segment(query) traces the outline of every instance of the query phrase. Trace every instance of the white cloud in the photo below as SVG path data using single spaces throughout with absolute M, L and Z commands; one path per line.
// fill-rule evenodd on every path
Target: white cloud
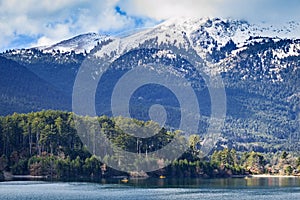
M 154 21 L 145 19 L 163 20 L 172 17 L 188 16 L 189 17 L 225 17 L 240 18 L 252 21 L 281 21 L 300 20 L 299 9 L 300 11 L 300 0 L 180 0 L 99 0 L 95 1 L 85 0 L 28 0 L 24 1 L 14 0 L 0 0 L 0 50 L 18 47 L 18 41 L 23 36 L 37 39 L 30 42 L 36 45 L 44 45 L 66 39 L 78 34 L 89 32 L 112 32 L 125 29 L 129 30 L 136 27 L 136 18 L 144 18 L 143 26 L 152 26 Z M 128 14 L 126 15 L 116 12 L 115 7 L 117 5 Z M 24 41 L 19 43 L 24 44 Z
M 29 46 L 46 46 L 54 44 L 56 41 L 57 40 L 54 40 L 45 36 L 43 36 L 39 38 L 37 42 L 38 43 L 35 43 Z
M 193 17 L 200 17 L 205 16 L 214 15 L 216 11 L 216 2 L 219 2 L 219 0 L 209 0 L 211 1 L 203 0 L 186 0 L 182 1 L 172 0 L 162 0 L 164 1 L 156 0 L 150 0 L 152 1 L 144 0 L 126 0 L 121 2 L 122 7 L 131 15 L 142 15 L 154 18 L 158 20 L 166 19 L 172 17 L 188 16 Z
M 122 7 L 131 15 L 145 16 L 152 17 L 159 20 L 174 17 L 179 17 L 183 16 L 188 17 L 226 17 L 246 19 L 252 21 L 283 21 L 300 20 L 299 10 L 300 8 L 300 0 L 184 0 L 180 1 L 176 0 L 125 0 L 121 2 Z
M 55 24 L 53 28 L 52 26 L 47 28 L 43 36 L 38 39 L 37 43 L 32 44 L 31 46 L 39 46 L 50 45 L 55 43 L 63 39 L 62 37 L 71 36 L 72 34 L 69 27 L 70 27 L 69 24 Z
M 23 38 L 19 36 L 28 36 L 36 39 L 33 45 L 45 45 L 54 43 L 81 33 L 91 32 L 112 31 L 125 28 L 126 27 L 134 27 L 134 21 L 129 17 L 121 15 L 114 10 L 119 0 L 102 0 L 98 1 L 78 0 L 42 0 L 44 1 L 34 0 L 19 1 L 17 0 L 0 0 L 0 28 L 1 32 L 0 37 L 0 49 L 13 48 L 20 46 L 12 46 L 18 42 L 14 41 Z

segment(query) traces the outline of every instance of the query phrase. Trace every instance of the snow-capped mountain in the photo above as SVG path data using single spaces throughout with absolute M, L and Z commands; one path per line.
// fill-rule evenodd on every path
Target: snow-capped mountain
M 232 66 L 228 65 L 229 60 L 248 49 L 248 48 L 257 44 L 263 44 L 271 46 L 271 54 L 273 66 L 272 72 L 278 73 L 285 67 L 280 65 L 281 61 L 287 58 L 300 55 L 300 47 L 298 39 L 300 38 L 300 22 L 291 22 L 273 25 L 265 23 L 251 24 L 243 20 L 222 19 L 216 18 L 212 19 L 208 18 L 196 19 L 189 19 L 181 18 L 168 20 L 151 29 L 136 33 L 122 40 L 121 46 L 112 44 L 104 47 L 98 54 L 99 57 L 103 56 L 107 51 L 113 51 L 113 48 L 118 51 L 120 55 L 133 49 L 138 48 L 143 44 L 147 47 L 167 49 L 170 46 L 176 46 L 177 48 L 194 49 L 206 62 L 208 68 L 203 69 L 206 73 L 211 74 L 221 73 L 229 70 Z M 263 52 L 260 57 L 263 64 L 265 56 Z M 282 80 L 279 76 L 276 80 Z M 275 70 L 276 63 L 278 65 Z M 270 66 L 264 66 L 267 68 Z M 285 43 L 283 48 L 283 43 Z
M 135 40 L 136 44 L 138 44 L 145 40 L 149 40 L 157 37 L 157 43 L 169 43 L 178 47 L 183 46 L 190 42 L 192 46 L 199 49 L 203 53 L 211 53 L 216 50 L 219 50 L 231 41 L 239 48 L 256 42 L 260 42 L 270 38 L 276 41 L 283 39 L 299 39 L 300 35 L 300 23 L 296 22 L 290 22 L 283 24 L 276 24 L 274 25 L 265 23 L 251 24 L 246 21 L 242 20 L 223 19 L 217 18 L 212 19 L 208 18 L 195 19 L 183 18 L 176 19 L 171 19 L 164 22 L 151 29 L 143 31 L 128 37 L 128 40 Z
M 1 54 L 1 56 L 19 63 L 56 88 L 71 98 L 75 78 L 79 71 L 81 65 L 87 57 L 86 53 L 90 52 L 100 58 L 104 56 L 116 58 L 111 70 L 105 75 L 103 81 L 106 85 L 103 90 L 97 90 L 96 96 L 97 102 L 96 108 L 99 113 L 110 115 L 110 102 L 112 91 L 120 76 L 135 66 L 150 63 L 160 62 L 170 68 L 171 73 L 185 78 L 193 83 L 198 92 L 198 97 L 202 100 L 201 111 L 205 116 L 199 123 L 204 132 L 207 125 L 207 118 L 210 114 L 209 94 L 204 82 L 188 59 L 176 54 L 173 47 L 189 52 L 194 51 L 204 60 L 201 70 L 210 75 L 220 75 L 224 81 L 227 99 L 227 116 L 225 126 L 223 130 L 223 142 L 229 145 L 230 141 L 234 141 L 237 149 L 251 149 L 261 151 L 286 148 L 285 144 L 293 139 L 294 146 L 298 147 L 300 125 L 299 121 L 300 115 L 300 24 L 296 22 L 272 25 L 267 23 L 251 24 L 243 20 L 223 19 L 216 18 L 188 19 L 181 18 L 168 20 L 150 29 L 141 31 L 120 39 L 91 33 L 75 37 L 47 47 L 43 47 L 19 50 L 11 50 Z M 176 121 L 180 116 L 178 112 L 178 104 L 169 93 L 159 88 L 145 88 L 136 93 L 132 98 L 133 107 L 131 111 L 136 118 L 148 119 L 148 110 L 152 104 L 162 104 L 167 107 L 168 115 L 172 117 L 171 121 Z M 90 78 L 94 80 L 101 73 L 99 67 L 95 64 L 91 68 Z M 166 96 L 160 97 L 161 93 Z M 293 144 L 289 144 L 289 149 Z
M 85 34 L 79 35 L 78 36 L 65 40 L 53 45 L 40 47 L 36 47 L 40 50 L 44 52 L 60 51 L 62 53 L 74 51 L 76 53 L 89 53 L 94 47 L 98 45 L 102 42 L 110 39 L 110 37 L 108 36 L 102 35 L 95 33 L 89 33 Z
M 223 19 L 217 18 L 212 19 L 208 18 L 194 19 L 189 19 L 182 18 L 176 19 L 167 20 L 153 29 L 159 30 L 163 30 L 160 35 L 161 41 L 167 41 L 168 35 L 174 35 L 175 32 L 180 32 L 187 37 L 195 48 L 202 48 L 202 50 L 210 53 L 215 49 L 219 50 L 227 44 L 231 39 L 235 44 L 239 48 L 249 44 L 262 41 L 265 38 L 271 38 L 275 40 L 284 39 L 299 39 L 300 35 L 300 22 L 291 22 L 273 25 L 267 23 L 251 24 L 246 21 L 242 20 Z M 174 38 L 175 41 L 178 38 Z

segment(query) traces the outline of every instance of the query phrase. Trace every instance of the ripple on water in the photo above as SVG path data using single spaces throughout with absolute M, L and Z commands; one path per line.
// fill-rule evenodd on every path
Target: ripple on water
M 238 187 L 223 188 L 211 186 L 204 187 L 182 188 L 150 188 L 134 186 L 130 186 L 122 184 L 106 184 L 77 182 L 54 182 L 32 181 L 15 181 L 11 182 L 4 182 L 0 183 L 0 200 L 18 200 L 16 199 L 29 200 L 41 199 L 48 200 L 69 200 L 73 199 L 98 200 L 108 200 L 123 199 L 130 200 L 137 199 L 150 200 L 154 199 L 163 200 L 181 200 L 186 199 L 190 200 L 201 199 L 228 199 L 239 200 L 262 199 L 278 200 L 283 199 L 300 199 L 300 187 L 295 186 L 289 187 L 263 187 L 260 189 L 257 187 L 242 188 Z

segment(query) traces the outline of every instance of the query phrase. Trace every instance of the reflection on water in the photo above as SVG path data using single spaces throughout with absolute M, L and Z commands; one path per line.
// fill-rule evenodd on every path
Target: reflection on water
M 161 179 L 157 178 L 146 178 L 148 179 L 131 178 L 125 181 L 121 178 L 92 180 L 88 179 L 78 180 L 79 179 L 71 180 L 60 180 L 60 182 L 90 182 L 99 184 L 103 185 L 110 184 L 117 184 L 136 187 L 141 187 L 156 188 L 160 187 L 165 188 L 176 188 L 180 187 L 187 188 L 203 188 L 207 187 L 222 188 L 232 188 L 265 187 L 300 187 L 300 177 L 281 177 L 257 177 L 235 178 L 228 178 L 208 179 L 186 178 L 165 178 Z M 14 181 L 28 181 L 28 179 L 17 179 Z M 49 183 L 49 181 L 46 182 Z
M 137 199 L 150 200 L 158 199 L 165 200 L 181 200 L 186 199 L 190 200 L 207 199 L 237 200 L 264 199 L 276 200 L 289 199 L 300 199 L 300 178 L 288 178 L 273 177 L 269 178 L 251 178 L 245 179 L 241 178 L 221 179 L 131 179 L 127 182 L 122 182 L 122 179 L 102 179 L 95 182 L 55 182 L 33 181 L 22 181 L 0 182 L 0 200 L 31 200 L 35 199 L 54 200 L 71 200 L 76 199 L 95 200 L 111 200 L 120 199 L 133 200 Z
M 216 179 L 130 179 L 127 185 L 138 187 L 175 187 L 202 188 L 210 187 L 219 188 L 231 188 L 264 187 L 300 187 L 300 178 L 296 177 L 253 177 L 251 178 L 238 178 Z
M 300 178 L 296 177 L 265 177 L 267 178 L 257 177 L 258 178 L 253 177 L 255 178 L 250 178 L 246 179 L 246 186 L 258 186 L 263 187 L 261 186 L 270 187 L 270 186 L 277 187 L 285 187 L 296 186 L 300 186 Z

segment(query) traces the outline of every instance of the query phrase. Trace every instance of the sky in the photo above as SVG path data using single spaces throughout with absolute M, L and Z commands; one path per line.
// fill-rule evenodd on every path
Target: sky
M 241 19 L 249 21 L 250 23 L 261 22 L 268 22 L 272 23 L 294 21 L 300 21 L 300 0 L 41 0 L 28 0 L 24 1 L 16 0 L 0 0 L 0 51 L 15 48 L 24 48 L 48 45 L 67 39 L 80 34 L 91 32 L 106 34 L 114 34 L 125 31 L 130 31 L 137 28 L 152 27 L 161 22 L 170 18 L 177 17 L 215 17 Z

